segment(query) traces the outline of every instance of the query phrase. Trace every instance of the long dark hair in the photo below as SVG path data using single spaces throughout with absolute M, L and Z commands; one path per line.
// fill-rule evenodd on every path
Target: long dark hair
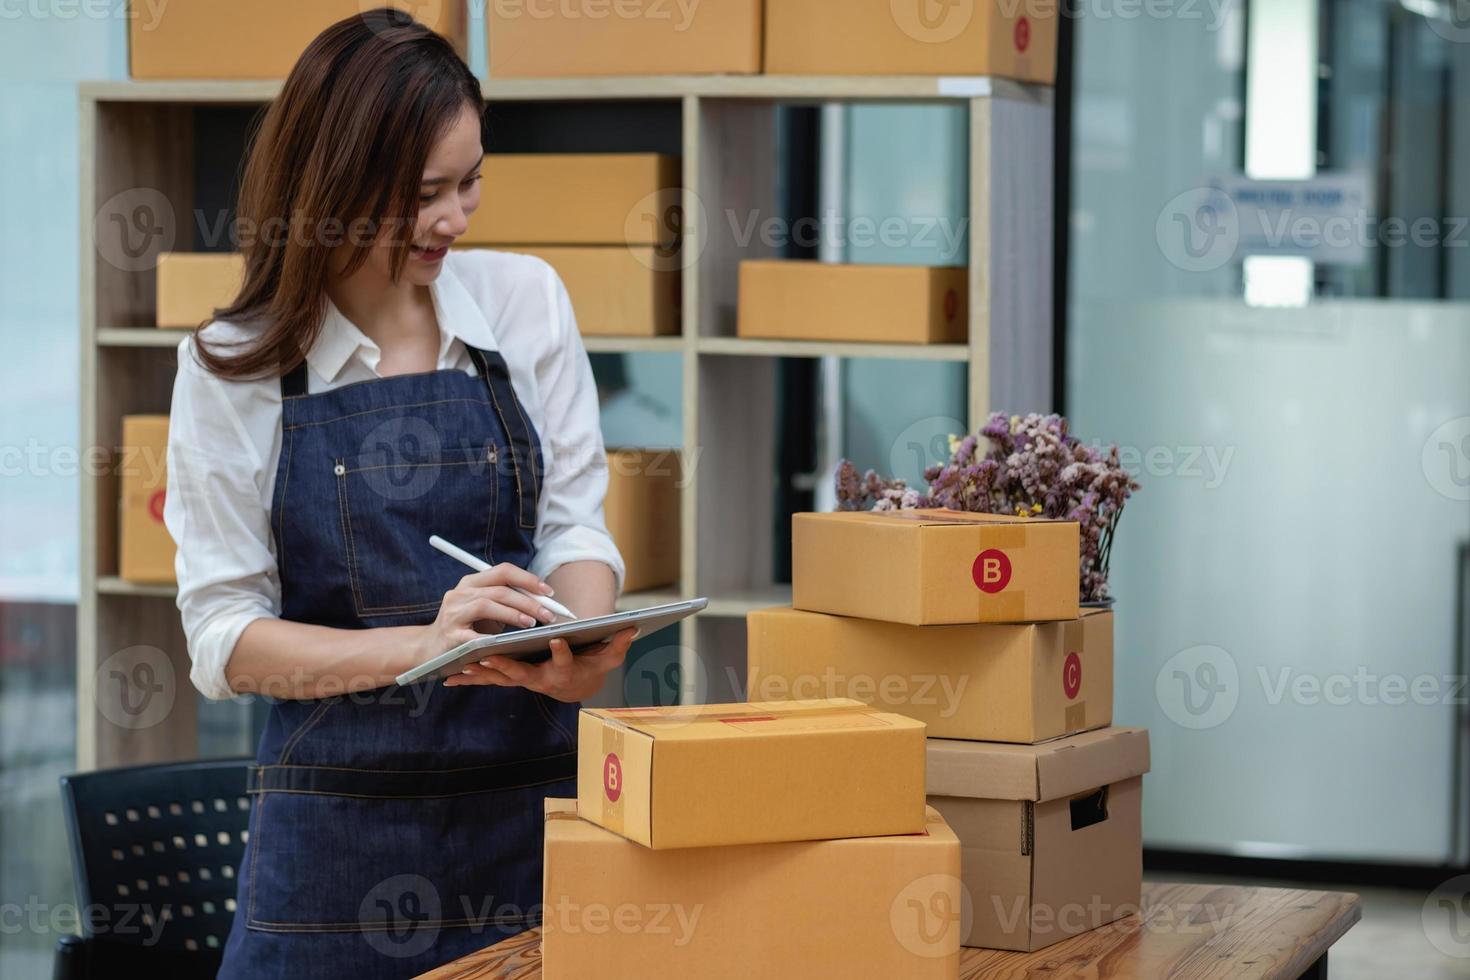
M 242 344 L 211 346 L 195 333 L 199 361 L 215 375 L 230 379 L 254 378 L 288 372 L 300 364 L 320 333 L 333 254 L 340 248 L 353 249 L 344 270 L 348 276 L 362 267 L 381 232 L 393 243 L 392 273 L 396 280 L 404 268 L 418 211 L 419 186 L 432 147 L 468 105 L 482 118 L 485 108 L 479 82 L 449 42 L 402 11 L 382 8 L 351 16 L 324 30 L 302 54 L 264 118 L 250 148 L 238 206 L 238 226 L 246 266 L 242 288 L 232 304 L 214 313 L 214 318 L 258 327 L 258 332 Z

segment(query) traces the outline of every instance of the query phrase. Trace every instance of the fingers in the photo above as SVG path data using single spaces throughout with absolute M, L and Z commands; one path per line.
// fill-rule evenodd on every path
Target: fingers
M 484 666 L 480 664 L 471 664 L 464 669 L 462 673 L 452 675 L 444 680 L 445 686 L 490 686 L 513 687 L 518 685 L 498 669 Z
M 532 573 L 508 563 L 501 563 L 484 572 L 478 572 L 467 575 L 460 580 L 459 587 L 464 588 L 483 588 L 500 585 L 513 586 L 526 589 L 536 594 L 552 595 L 553 591 L 549 585 Z
M 534 602 L 516 593 L 509 593 L 523 601 L 523 605 L 486 596 L 467 600 L 453 609 L 451 622 L 455 625 L 473 625 L 476 621 L 488 620 L 520 627 L 534 627 L 541 622 L 530 613 L 535 607 Z

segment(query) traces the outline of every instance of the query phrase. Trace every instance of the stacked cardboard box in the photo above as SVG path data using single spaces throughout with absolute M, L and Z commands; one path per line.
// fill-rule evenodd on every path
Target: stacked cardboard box
M 644 153 L 493 154 L 483 158 L 481 201 L 458 245 L 485 246 L 536 255 L 554 267 L 566 285 L 583 335 L 654 336 L 679 333 L 681 168 L 679 157 Z
M 584 709 L 579 720 L 578 801 L 548 801 L 546 813 L 542 970 L 547 980 L 592 976 L 696 976 L 718 980 L 770 976 L 827 976 L 955 980 L 961 937 L 960 843 L 938 811 L 925 805 L 926 740 L 923 724 L 846 698 L 668 708 Z
M 670 450 L 645 450 L 611 449 L 607 451 L 608 485 L 604 506 L 606 525 L 625 563 L 624 594 L 677 585 L 680 575 L 680 463 L 678 453 Z
M 1112 727 L 1112 612 L 1078 607 L 1079 528 L 1071 522 L 941 511 L 796 514 L 793 526 L 793 606 L 750 613 L 747 689 L 754 698 L 848 697 L 925 722 L 928 731 L 928 802 L 947 819 L 963 844 L 964 945 L 1030 951 L 1134 913 L 1141 898 L 1141 776 L 1150 767 L 1146 731 Z

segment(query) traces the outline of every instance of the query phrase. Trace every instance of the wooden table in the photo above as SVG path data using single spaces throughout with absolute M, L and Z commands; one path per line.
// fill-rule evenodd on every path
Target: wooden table
M 1097 980 L 1326 980 L 1328 949 L 1361 917 L 1359 897 L 1349 893 L 1182 884 L 1145 884 L 1142 913 L 1030 954 L 968 949 L 961 951 L 960 980 L 1008 980 L 1084 978 Z M 533 930 L 426 974 L 420 980 L 541 980 L 539 931 Z

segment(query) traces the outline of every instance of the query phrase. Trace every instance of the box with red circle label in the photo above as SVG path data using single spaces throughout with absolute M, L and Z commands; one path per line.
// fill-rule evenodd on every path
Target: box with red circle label
M 920 833 L 924 826 L 924 725 L 906 716 L 880 711 L 851 698 L 650 708 L 583 709 L 579 719 L 578 812 L 584 818 L 647 847 L 658 849 Z
M 1056 67 L 1058 3 L 1002 3 L 955 0 L 941 3 L 913 0 L 766 0 L 765 71 L 771 74 L 854 74 L 990 75 L 1043 84 L 1054 83 Z
M 121 448 L 115 464 L 120 478 L 119 495 L 118 576 L 128 581 L 159 584 L 175 582 L 176 547 L 164 524 L 163 507 L 166 490 L 166 455 L 169 421 L 167 415 L 136 415 L 122 418 Z
M 968 269 L 963 267 L 843 264 L 807 260 L 777 259 L 740 262 L 736 331 L 741 338 L 764 339 L 930 344 L 967 342 L 968 336 Z
M 1076 619 L 1079 613 L 1079 526 L 1076 522 L 932 509 L 871 512 L 800 513 L 793 516 L 793 605 L 798 609 L 915 625 L 1031 622 Z
M 580 818 L 574 801 L 547 799 L 540 975 L 546 980 L 617 978 L 728 980 L 839 977 L 849 980 L 953 980 L 958 976 L 962 917 L 959 841 L 935 809 L 925 810 L 920 834 L 652 851 Z
M 751 612 L 747 618 L 748 649 L 747 696 L 760 699 L 847 697 L 924 722 L 931 738 L 1035 743 L 1111 724 L 1113 711 L 1113 616 L 1109 610 L 1088 610 L 1078 619 L 1045 623 L 918 626 L 831 615 L 779 607 Z
M 928 803 L 942 814 L 961 841 L 964 905 L 972 912 L 966 919 L 963 946 L 1033 951 L 1140 911 L 1142 865 L 1141 822 L 1142 776 L 1150 770 L 1149 736 L 1142 728 L 1112 727 L 1033 746 L 931 739 L 928 745 Z

